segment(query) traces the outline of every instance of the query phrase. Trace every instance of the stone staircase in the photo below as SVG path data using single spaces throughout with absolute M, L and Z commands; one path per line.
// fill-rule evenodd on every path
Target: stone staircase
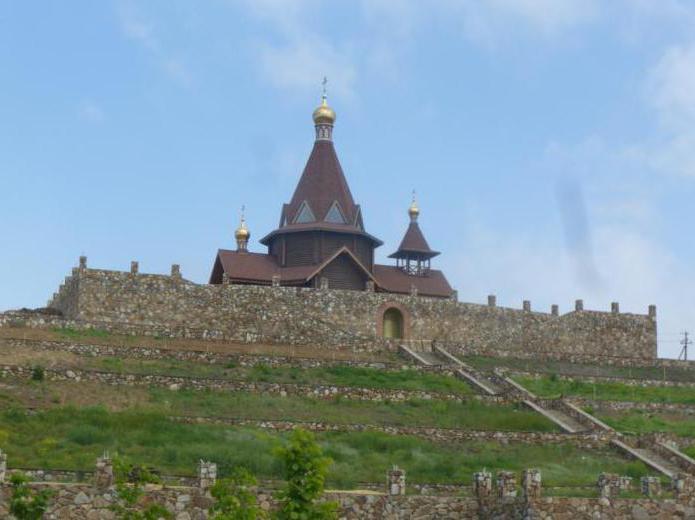
M 612 446 L 630 457 L 641 461 L 651 468 L 671 478 L 681 473 L 695 474 L 695 461 L 674 447 L 662 442 L 645 439 L 638 439 L 635 446 L 630 445 L 620 433 L 566 399 L 542 400 L 515 381 L 501 373 L 484 374 L 465 363 L 439 345 L 430 345 L 415 351 L 401 345 L 401 353 L 423 365 L 451 367 L 456 375 L 470 384 L 475 390 L 484 395 L 495 396 L 518 396 L 524 405 L 542 415 L 568 433 L 604 432 L 613 434 Z
M 655 450 L 646 448 L 636 448 L 631 446 L 619 439 L 614 439 L 610 444 L 632 457 L 641 461 L 653 469 L 671 478 L 681 472 L 681 469 L 677 466 L 658 454 Z
M 523 400 L 524 405 L 542 415 L 560 427 L 564 431 L 570 433 L 578 433 L 585 432 L 590 429 L 568 414 L 559 410 L 550 408 L 545 408 L 530 399 Z

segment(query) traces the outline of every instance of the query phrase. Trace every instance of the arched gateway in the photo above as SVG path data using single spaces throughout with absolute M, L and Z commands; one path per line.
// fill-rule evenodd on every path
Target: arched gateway
M 402 312 L 398 309 L 394 307 L 391 307 L 384 312 L 383 317 L 383 337 L 387 339 L 402 339 L 404 336 L 404 318 Z

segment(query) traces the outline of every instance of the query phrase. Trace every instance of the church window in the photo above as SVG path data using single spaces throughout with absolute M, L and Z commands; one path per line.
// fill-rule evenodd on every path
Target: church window
M 331 207 L 326 215 L 325 220 L 327 222 L 339 224 L 345 224 L 345 219 L 336 200 L 334 201 Z
M 305 223 L 317 221 L 311 209 L 305 200 L 301 205 L 294 223 Z

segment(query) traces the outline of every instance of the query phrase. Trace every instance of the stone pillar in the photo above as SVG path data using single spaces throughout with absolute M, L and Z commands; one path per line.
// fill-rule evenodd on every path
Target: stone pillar
M 555 316 L 559 316 L 559 306 L 556 304 L 552 304 L 551 307 L 551 315 Z
M 405 495 L 406 491 L 406 478 L 405 471 L 394 465 L 391 470 L 388 471 L 387 476 L 387 494 L 392 496 Z
M 661 493 L 661 481 L 659 477 L 653 476 L 646 476 L 641 478 L 641 490 L 644 495 L 648 497 L 659 497 Z
M 497 485 L 497 498 L 516 497 L 517 495 L 517 488 L 516 490 L 517 481 L 515 473 L 508 471 L 499 471 L 497 474 L 496 486 Z
M 582 299 L 577 299 L 575 302 L 575 311 L 583 311 L 584 309 L 584 303 Z
M 418 291 L 417 287 L 413 284 L 411 284 L 410 289 L 410 295 L 413 296 L 418 296 Z
M 215 483 L 217 478 L 217 465 L 216 463 L 200 460 L 198 468 L 198 485 L 201 490 L 207 490 L 212 487 Z
M 0 449 L 0 484 L 4 482 L 5 480 L 7 469 L 7 454 L 1 451 Z
M 181 278 L 181 274 L 180 265 L 178 264 L 172 264 L 170 274 L 171 277 L 180 279 Z
M 133 274 L 137 274 L 139 271 L 139 265 L 138 261 L 131 261 L 130 266 L 130 273 Z
M 523 310 L 527 312 L 530 312 L 531 310 L 531 302 L 528 300 L 524 300 L 522 306 Z
M 474 489 L 474 493 L 477 499 L 482 500 L 489 499 L 492 495 L 492 476 L 490 472 L 485 471 L 474 473 L 473 478 Z
M 611 305 L 611 312 L 614 314 L 619 314 L 620 310 L 619 309 L 619 302 L 612 302 Z
M 450 299 L 455 302 L 459 301 L 458 300 L 458 292 L 457 290 L 453 290 L 450 296 Z
M 104 489 L 111 487 L 114 483 L 114 475 L 112 459 L 106 453 L 103 456 L 97 459 L 94 476 L 94 483 L 97 488 Z
M 222 278 L 222 284 L 225 285 L 229 285 L 230 283 L 229 277 L 228 273 L 224 272 L 223 271 Z
M 329 279 L 325 277 L 321 277 L 319 281 L 320 283 L 320 289 L 325 290 L 329 289 Z
M 608 473 L 601 473 L 598 478 L 597 485 L 600 496 L 608 498 L 613 497 L 618 495 L 620 490 L 620 476 Z
M 276 274 L 272 276 L 272 287 L 280 287 L 281 276 L 277 274 Z
M 79 268 L 82 269 L 86 269 L 87 267 L 87 257 L 83 255 L 79 257 Z
M 656 318 L 657 312 L 657 310 L 656 305 L 649 305 L 648 309 L 648 313 L 649 317 L 654 318 Z
M 489 308 L 490 307 L 496 307 L 496 295 L 488 295 L 487 299 Z
M 672 480 L 672 486 L 676 499 L 689 499 L 695 496 L 695 478 L 685 473 L 678 473 Z
M 368 280 L 365 285 L 365 290 L 368 292 L 374 292 L 375 290 L 375 286 L 374 281 L 370 280 Z
M 622 491 L 630 491 L 632 487 L 632 477 L 626 476 L 620 476 L 618 484 L 619 484 L 619 490 Z
M 541 497 L 542 480 L 540 470 L 536 469 L 527 469 L 523 472 L 522 479 L 522 487 L 524 495 L 527 499 L 536 499 Z

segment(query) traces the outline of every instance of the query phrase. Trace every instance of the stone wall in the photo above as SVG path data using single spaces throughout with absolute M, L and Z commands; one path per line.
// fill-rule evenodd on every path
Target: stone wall
M 643 498 L 619 498 L 611 497 L 589 498 L 541 497 L 521 495 L 479 497 L 391 494 L 387 492 L 328 492 L 325 499 L 337 501 L 339 505 L 339 518 L 347 520 L 372 520 L 451 519 L 466 518 L 518 520 L 533 518 L 550 518 L 558 520 L 579 520 L 682 519 L 695 518 L 695 501 L 691 496 L 677 499 Z M 116 517 L 109 508 L 116 500 L 114 489 L 83 483 L 36 483 L 31 486 L 38 489 L 49 489 L 54 493 L 44 519 L 69 519 L 112 520 Z M 163 504 L 177 520 L 203 520 L 208 518 L 207 510 L 212 502 L 204 487 L 198 486 L 170 487 L 148 486 L 143 502 Z M 0 516 L 7 517 L 11 490 L 9 485 L 0 483 Z M 277 506 L 272 493 L 266 490 L 257 490 L 257 500 L 263 509 L 270 510 Z
M 215 338 L 244 342 L 261 342 L 326 346 L 346 346 L 356 349 L 375 350 L 394 347 L 378 336 L 383 313 L 390 307 L 396 307 L 404 313 L 407 325 L 406 339 L 431 340 L 460 345 L 481 352 L 533 353 L 539 356 L 551 352 L 559 356 L 627 357 L 648 360 L 656 359 L 656 323 L 655 310 L 646 315 L 576 310 L 562 316 L 544 313 L 416 296 L 357 291 L 232 285 L 198 285 L 176 276 L 155 275 L 90 269 L 77 267 L 48 306 L 63 312 L 66 318 L 85 324 L 119 332 L 169 336 Z
M 270 383 L 264 382 L 148 374 L 135 374 L 86 370 L 75 368 L 45 368 L 44 378 L 49 381 L 89 381 L 116 386 L 138 386 L 166 388 L 170 390 L 192 389 L 231 392 L 246 392 L 284 396 L 290 395 L 326 399 L 340 398 L 362 401 L 390 401 L 399 402 L 411 400 L 444 400 L 460 402 L 465 399 L 461 395 L 447 393 L 377 388 L 366 388 L 319 384 L 311 385 L 287 383 Z M 0 378 L 14 377 L 28 379 L 32 377 L 32 367 L 2 364 L 0 368 Z M 501 404 L 505 399 L 488 398 L 484 401 Z

